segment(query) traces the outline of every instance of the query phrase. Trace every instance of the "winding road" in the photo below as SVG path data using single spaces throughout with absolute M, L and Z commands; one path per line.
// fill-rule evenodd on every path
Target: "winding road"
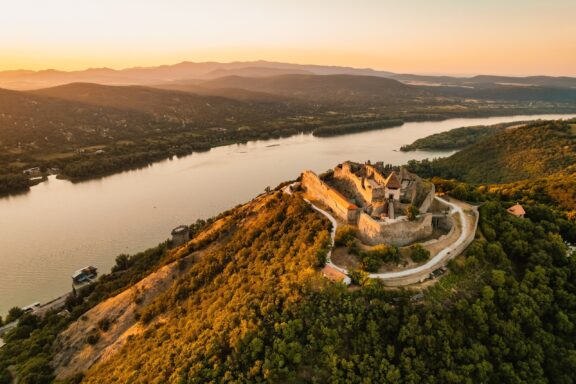
M 444 266 L 451 258 L 456 257 L 458 248 L 465 244 L 475 230 L 475 226 L 471 227 L 466 219 L 463 209 L 459 206 L 435 195 L 435 199 L 447 205 L 451 208 L 450 214 L 457 213 L 459 217 L 462 228 L 460 235 L 456 241 L 436 254 L 432 259 L 420 266 L 395 272 L 371 273 L 368 277 L 384 280 L 400 279 L 413 277 Z M 332 224 L 331 236 L 332 246 L 334 245 L 336 231 L 338 224 L 335 218 L 328 212 L 318 207 L 308 200 L 304 199 L 315 210 L 329 219 Z M 331 259 L 332 251 L 331 247 L 327 256 L 327 260 L 326 264 L 343 273 L 348 274 L 348 270 L 334 264 Z M 292 185 L 288 185 L 283 189 L 285 193 L 292 194 L 290 189 Z

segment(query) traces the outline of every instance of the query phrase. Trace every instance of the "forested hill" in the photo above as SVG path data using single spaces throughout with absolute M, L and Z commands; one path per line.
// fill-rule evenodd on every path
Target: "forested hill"
M 208 118 L 212 115 L 245 117 L 247 113 L 253 113 L 254 118 L 260 117 L 258 108 L 248 109 L 249 104 L 223 97 L 208 95 L 201 95 L 141 86 L 113 86 L 85 83 L 75 83 L 61 86 L 33 91 L 29 93 L 94 105 L 98 105 L 138 111 L 161 117 L 186 120 L 199 120 L 203 118 Z M 273 99 L 267 101 L 270 103 L 278 101 Z M 259 101 L 264 104 L 266 100 Z M 220 122 L 225 122 L 223 118 Z
M 395 80 L 372 76 L 335 75 L 323 76 L 292 74 L 257 78 L 234 76 L 223 77 L 213 80 L 202 82 L 202 86 L 208 88 L 236 88 L 285 96 L 323 103 L 338 103 L 372 105 L 381 103 L 396 104 L 409 102 L 413 105 L 419 97 L 431 98 L 432 94 L 426 90 L 404 84 Z
M 527 122 L 512 122 L 493 125 L 485 125 L 464 127 L 458 128 L 424 137 L 415 141 L 411 144 L 402 146 L 401 151 L 427 150 L 448 150 L 461 149 L 469 145 L 476 143 L 482 139 L 502 132 L 508 128 L 524 125 Z
M 193 225 L 194 237 L 187 245 L 171 251 L 161 247 L 132 257 L 120 256 L 112 272 L 67 301 L 70 317 L 49 313 L 43 320 L 24 314 L 18 327 L 6 337 L 8 344 L 0 350 L 0 383 L 8 383 L 15 374 L 22 383 L 49 383 L 57 373 L 61 383 L 255 383 L 260 382 L 283 383 L 515 383 L 530 382 L 571 383 L 576 365 L 576 257 L 567 257 L 563 239 L 576 239 L 576 227 L 551 206 L 526 204 L 527 219 L 519 219 L 505 212 L 508 205 L 488 193 L 483 195 L 480 226 L 482 234 L 463 255 L 450 264 L 450 274 L 425 290 L 422 302 L 410 301 L 413 292 L 385 288 L 377 281 L 356 277 L 354 289 L 323 279 L 318 269 L 325 260 L 330 223 L 306 204 L 298 194 L 290 196 L 275 190 L 221 215 L 217 220 Z
M 435 175 L 457 179 L 473 183 L 502 183 L 542 177 L 564 171 L 572 165 L 576 164 L 576 122 L 550 121 L 532 123 L 522 127 L 508 129 L 503 132 L 488 137 L 464 149 L 449 157 L 429 162 L 411 162 L 412 169 L 422 174 Z

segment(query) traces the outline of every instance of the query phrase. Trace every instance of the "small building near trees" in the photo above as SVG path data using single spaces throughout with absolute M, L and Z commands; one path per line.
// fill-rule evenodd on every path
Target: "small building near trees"
M 524 218 L 525 213 L 526 213 L 524 209 L 520 204 L 517 204 L 507 209 L 508 213 L 520 218 Z
M 350 285 L 351 284 L 351 280 L 349 276 L 330 265 L 325 265 L 321 271 L 323 276 L 328 279 L 334 282 L 343 283 L 346 285 Z

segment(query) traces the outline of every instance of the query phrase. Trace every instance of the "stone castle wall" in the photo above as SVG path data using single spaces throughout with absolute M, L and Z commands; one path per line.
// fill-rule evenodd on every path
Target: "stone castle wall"
M 307 194 L 313 199 L 321 202 L 328 207 L 341 219 L 350 224 L 355 224 L 357 220 L 359 211 L 358 207 L 351 203 L 340 193 L 325 183 L 312 171 L 305 171 L 302 175 L 302 185 L 306 190 Z
M 345 163 L 340 167 L 334 168 L 334 178 L 346 181 L 353 184 L 355 192 L 367 203 L 365 204 L 370 204 L 373 200 L 373 189 L 367 187 L 367 185 L 362 185 L 362 179 L 352 172 L 350 168 L 350 164 Z M 378 194 L 376 197 L 380 197 Z
M 391 221 L 381 221 L 375 219 L 352 203 L 342 194 L 321 180 L 314 172 L 307 171 L 302 174 L 302 184 L 310 198 L 321 202 L 332 210 L 336 216 L 350 224 L 357 224 L 360 237 L 368 244 L 388 243 L 398 246 L 404 246 L 431 236 L 433 231 L 433 215 L 427 212 L 434 200 L 435 192 L 433 184 L 431 189 L 425 197 L 419 208 L 421 213 L 418 220 L 412 221 L 405 220 Z M 373 166 L 366 164 L 366 174 L 374 179 L 361 178 L 353 172 L 349 163 L 344 163 L 334 169 L 333 177 L 344 182 L 351 184 L 358 200 L 364 200 L 368 205 L 379 199 L 379 193 L 385 193 L 385 188 L 379 187 L 378 183 L 385 182 L 385 178 Z M 403 172 L 412 179 L 411 188 L 416 194 L 416 184 L 423 181 L 414 175 Z M 393 205 L 401 204 L 396 200 Z M 383 195 L 381 200 L 385 200 Z
M 462 243 L 450 252 L 450 257 L 444 259 L 442 263 L 433 265 L 416 274 L 411 274 L 410 276 L 394 278 L 385 280 L 384 284 L 388 286 L 403 286 L 417 283 L 422 281 L 428 277 L 432 271 L 445 265 L 451 260 L 466 250 L 466 249 L 474 240 L 478 225 L 479 214 L 478 213 L 477 208 L 474 208 L 475 222 L 470 233 Z
M 435 188 L 434 184 L 431 183 L 431 189 L 422 203 L 419 208 L 420 213 L 421 212 L 428 212 L 431 206 L 434 201 L 435 193 Z
M 379 183 L 384 185 L 386 182 L 386 178 L 373 166 L 369 164 L 365 164 L 365 167 L 367 171 L 367 176 L 373 176 L 375 180 Z
M 369 244 L 374 245 L 382 243 L 388 243 L 397 246 L 404 246 L 428 237 L 432 235 L 433 230 L 432 221 L 433 215 L 429 213 L 419 215 L 418 220 L 414 221 L 403 220 L 390 223 L 380 222 L 374 219 L 366 213 L 361 212 L 358 219 L 358 227 L 359 233 L 363 241 Z

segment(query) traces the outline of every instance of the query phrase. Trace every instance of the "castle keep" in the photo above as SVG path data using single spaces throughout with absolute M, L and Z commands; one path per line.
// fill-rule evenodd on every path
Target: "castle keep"
M 307 171 L 302 174 L 302 186 L 310 199 L 321 203 L 333 211 L 338 218 L 348 224 L 357 226 L 360 237 L 368 244 L 388 243 L 398 246 L 403 246 L 431 236 L 433 232 L 433 214 L 429 212 L 435 193 L 434 185 L 409 172 L 405 168 L 395 169 L 382 163 L 370 164 L 359 164 L 351 162 L 346 162 L 337 166 L 321 179 L 313 171 Z M 415 219 L 409 220 L 405 213 L 409 205 L 417 207 L 420 213 Z

